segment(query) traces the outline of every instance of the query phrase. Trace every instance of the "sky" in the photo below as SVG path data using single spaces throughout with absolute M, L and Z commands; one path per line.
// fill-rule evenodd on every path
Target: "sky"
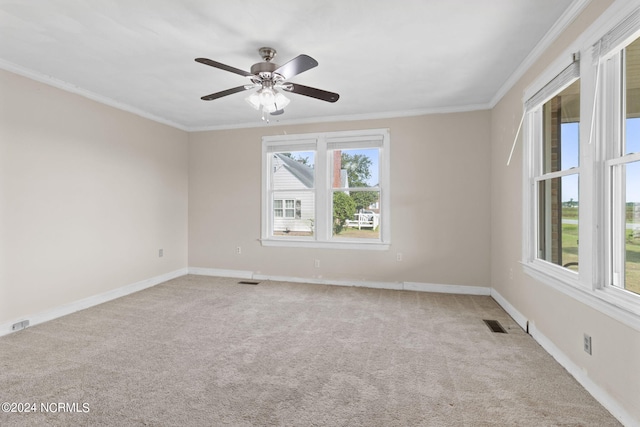
M 562 136 L 562 161 L 561 168 L 564 170 L 578 166 L 579 158 L 579 152 L 578 131 L 579 123 L 564 123 L 561 130 Z M 627 167 L 627 202 L 631 202 L 640 203 L 640 162 L 636 162 Z M 632 119 L 627 119 L 626 128 L 627 144 L 625 154 L 640 152 L 640 118 L 634 118 Z M 579 200 L 578 193 L 578 181 L 577 176 L 569 176 L 563 178 L 562 185 L 562 201 Z
M 371 161 L 371 166 L 369 170 L 371 177 L 366 181 L 367 185 L 372 186 L 379 184 L 379 150 L 376 148 L 372 149 L 356 149 L 342 150 L 343 152 L 353 156 L 358 154 L 367 156 Z M 307 165 L 313 167 L 315 163 L 315 152 L 311 151 L 299 151 L 291 153 L 293 158 L 297 159 L 302 158 L 308 158 Z

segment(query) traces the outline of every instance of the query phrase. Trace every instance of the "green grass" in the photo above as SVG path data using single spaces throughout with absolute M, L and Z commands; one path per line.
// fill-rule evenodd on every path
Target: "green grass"
M 562 264 L 565 265 L 572 262 L 579 262 L 578 251 L 578 224 L 562 224 Z M 578 266 L 571 266 L 570 269 L 576 271 L 578 270 Z
M 633 230 L 627 230 L 626 243 L 625 288 L 632 292 L 640 294 L 640 236 L 634 236 Z M 579 262 L 578 253 L 578 224 L 562 224 L 562 265 L 572 262 Z M 571 266 L 570 269 L 577 272 L 578 266 Z M 574 208 L 563 208 L 563 217 L 565 209 L 576 209 Z M 576 219 L 577 218 L 565 217 L 567 219 Z
M 562 209 L 562 213 L 563 219 L 578 219 L 578 207 L 563 207 Z
M 627 290 L 640 294 L 640 236 L 634 237 L 633 230 L 627 230 L 626 249 L 625 282 L 625 286 Z

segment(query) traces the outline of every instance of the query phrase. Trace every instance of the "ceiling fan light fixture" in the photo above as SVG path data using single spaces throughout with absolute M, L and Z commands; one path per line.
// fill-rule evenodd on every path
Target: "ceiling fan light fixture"
M 245 99 L 252 108 L 268 113 L 272 113 L 276 111 L 284 109 L 291 101 L 281 93 L 270 87 L 263 87 L 263 88 L 253 93 Z

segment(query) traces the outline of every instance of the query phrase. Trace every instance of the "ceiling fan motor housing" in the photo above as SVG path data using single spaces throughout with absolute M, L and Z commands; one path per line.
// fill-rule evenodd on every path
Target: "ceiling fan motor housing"
M 256 75 L 267 72 L 267 73 L 271 73 L 276 70 L 279 66 L 277 64 L 270 62 L 261 62 L 253 65 L 252 64 L 251 70 L 250 70 L 252 74 Z

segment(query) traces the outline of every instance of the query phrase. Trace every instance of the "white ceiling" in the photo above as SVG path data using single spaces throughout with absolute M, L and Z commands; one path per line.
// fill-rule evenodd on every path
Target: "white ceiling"
M 195 57 L 205 57 L 246 71 L 260 59 L 257 48 L 268 45 L 279 51 L 273 62 L 282 64 L 302 53 L 317 59 L 319 66 L 292 78 L 292 82 L 340 93 L 340 100 L 333 104 L 294 94 L 284 114 L 276 119 L 282 123 L 321 121 L 333 118 L 366 118 L 489 108 L 504 91 L 519 68 L 554 25 L 589 2 L 584 0 L 285 0 L 272 1 L 233 0 L 0 0 L 0 67 L 186 130 L 212 129 L 262 125 L 260 114 L 243 101 L 248 91 L 211 101 L 201 101 L 201 96 L 248 83 L 245 77 L 194 62 Z

